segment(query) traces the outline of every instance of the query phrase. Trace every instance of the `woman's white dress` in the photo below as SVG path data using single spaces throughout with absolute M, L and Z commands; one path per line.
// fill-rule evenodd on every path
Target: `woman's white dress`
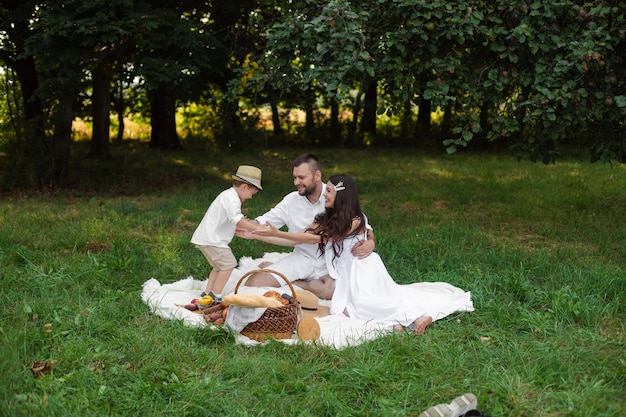
M 446 283 L 420 283 L 405 285 L 397 284 L 389 274 L 380 256 L 375 252 L 366 258 L 359 259 L 351 254 L 351 249 L 357 242 L 367 237 L 363 235 L 344 239 L 341 256 L 336 259 L 330 242 L 326 245 L 325 256 L 329 273 L 335 280 L 335 289 L 330 308 L 332 314 L 344 314 L 344 310 L 348 312 L 349 317 L 362 320 L 371 320 L 390 328 L 395 324 L 409 326 L 420 316 L 431 316 L 433 320 L 441 319 L 457 311 L 474 311 L 470 292 L 466 292 Z M 441 284 L 439 285 L 421 285 L 423 284 Z

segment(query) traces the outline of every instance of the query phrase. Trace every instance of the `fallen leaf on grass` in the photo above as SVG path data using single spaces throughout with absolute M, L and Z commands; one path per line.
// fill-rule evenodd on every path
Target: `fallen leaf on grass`
M 482 336 L 484 337 L 480 337 L 480 341 L 483 342 L 489 341 L 490 339 L 490 337 L 486 337 Z
M 36 378 L 40 378 L 51 371 L 55 367 L 58 362 L 57 360 L 52 360 L 50 361 L 39 361 L 33 362 L 31 366 L 31 370 Z

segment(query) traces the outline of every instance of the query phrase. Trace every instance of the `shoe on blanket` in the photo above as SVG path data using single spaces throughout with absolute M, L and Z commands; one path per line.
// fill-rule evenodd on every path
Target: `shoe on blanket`
M 215 295 L 211 290 L 207 295 L 207 293 L 203 291 L 200 297 L 211 296 L 211 297 L 213 300 L 211 304 L 207 306 L 210 307 L 215 306 L 221 304 L 222 298 Z
M 305 341 L 312 340 L 316 340 L 320 338 L 321 332 L 320 326 L 318 322 L 315 318 L 311 317 L 303 317 L 300 321 L 297 326 L 297 335 L 300 340 Z
M 476 410 L 477 404 L 477 399 L 475 395 L 470 393 L 463 394 L 464 395 L 457 397 L 449 404 L 439 404 L 428 409 L 418 416 L 420 417 L 460 417 L 471 411 Z

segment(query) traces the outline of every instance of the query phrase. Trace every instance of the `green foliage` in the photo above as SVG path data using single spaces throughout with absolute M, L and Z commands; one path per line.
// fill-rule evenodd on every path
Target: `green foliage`
M 123 80 L 126 90 L 118 94 L 133 103 L 120 106 L 120 114 L 130 109 L 148 118 L 152 109 L 148 92 L 166 89 L 172 96 L 169 106 L 212 105 L 208 123 L 199 124 L 196 117 L 188 123 L 192 136 L 199 137 L 196 127 L 202 124 L 211 130 L 203 135 L 223 149 L 240 150 L 261 135 L 249 134 L 249 127 L 256 127 L 258 109 L 266 103 L 307 110 L 309 124 L 302 127 L 283 122 L 284 132 L 275 132 L 273 140 L 285 143 L 326 143 L 329 137 L 341 146 L 412 144 L 441 139 L 449 154 L 465 148 L 479 149 L 492 144 L 510 148 L 517 157 L 552 163 L 565 145 L 588 147 L 591 161 L 625 163 L 626 77 L 625 2 L 471 0 L 372 0 L 356 2 L 345 0 L 242 1 L 234 2 L 99 0 L 94 1 L 72 0 L 63 2 L 7 1 L 0 8 L 0 58 L 29 89 L 20 109 L 40 127 L 20 137 L 2 139 L 18 155 L 23 155 L 22 167 L 7 168 L 16 178 L 33 178 L 27 184 L 47 184 L 67 168 L 59 165 L 67 156 L 71 143 L 70 116 L 91 117 L 93 72 L 112 82 Z M 418 103 L 429 102 L 434 110 L 447 115 L 439 131 L 407 133 L 412 117 L 404 118 L 402 129 L 393 130 L 395 120 L 378 132 L 356 132 L 365 89 L 372 84 L 378 85 L 378 120 L 394 119 Z M 338 136 L 334 118 L 330 124 L 324 108 L 341 104 L 339 122 L 344 124 L 348 139 Z M 39 98 L 43 107 L 33 115 L 24 109 Z M 55 139 L 44 137 L 43 131 L 52 132 L 52 127 L 61 127 Z M 344 122 L 352 109 L 354 121 Z M 252 110 L 240 111 L 240 102 Z M 34 59 L 32 67 L 24 64 Z
M 553 162 L 557 154 L 554 150 L 558 145 L 572 143 L 584 144 L 590 148 L 592 160 L 625 162 L 623 132 L 626 115 L 624 88 L 626 84 L 624 5 L 611 3 L 591 4 L 570 0 L 548 3 L 538 0 L 524 2 L 467 0 L 435 1 L 382 0 L 353 3 L 341 0 L 324 3 L 302 0 L 293 2 L 273 24 L 267 23 L 266 48 L 253 64 L 242 69 L 248 88 L 272 85 L 280 91 L 307 90 L 318 86 L 326 96 L 341 99 L 348 96 L 355 83 L 365 83 L 371 79 L 380 80 L 385 93 L 379 114 L 395 115 L 408 101 L 431 100 L 434 107 L 448 110 L 454 104 L 454 135 L 443 141 L 450 153 L 477 140 L 487 141 L 506 140 L 513 143 L 513 151 L 519 156 Z

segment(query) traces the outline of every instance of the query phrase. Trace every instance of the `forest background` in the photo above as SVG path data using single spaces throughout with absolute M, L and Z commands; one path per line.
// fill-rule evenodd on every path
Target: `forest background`
M 287 2 L 268 0 L 230 2 L 109 0 L 48 2 L 8 0 L 0 4 L 0 76 L 4 84 L 0 109 L 0 165 L 3 189 L 64 185 L 74 177 L 71 160 L 77 140 L 90 140 L 88 156 L 96 160 L 115 156 L 111 146 L 134 139 L 160 150 L 180 149 L 190 139 L 203 144 L 210 154 L 252 146 L 315 145 L 353 148 L 411 146 L 451 153 L 464 149 L 506 148 L 519 157 L 553 163 L 567 147 L 588 150 L 591 161 L 625 162 L 626 68 L 626 5 L 619 1 L 473 0 L 432 1 L 384 0 L 354 2 L 298 0 Z

